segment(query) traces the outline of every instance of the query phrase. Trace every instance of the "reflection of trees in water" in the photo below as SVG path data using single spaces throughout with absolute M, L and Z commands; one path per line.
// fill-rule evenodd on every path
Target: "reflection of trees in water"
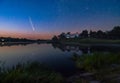
M 58 48 L 62 51 L 68 51 L 69 52 L 73 51 L 77 52 L 81 51 L 85 53 L 90 53 L 90 47 L 86 46 L 73 45 L 66 45 L 60 44 L 52 43 L 52 45 L 54 48 Z
M 58 48 L 63 51 L 69 51 L 67 52 L 71 51 L 75 51 L 78 52 L 79 50 L 79 46 L 73 46 L 65 45 L 55 44 L 57 45 L 52 44 L 54 48 Z
M 100 52 L 119 52 L 120 46 L 106 45 L 107 46 L 103 45 L 68 45 L 56 43 L 52 43 L 53 48 L 54 47 L 55 48 L 57 48 L 64 52 L 65 51 L 72 52 L 70 51 L 77 52 L 82 51 L 80 52 L 85 53 L 89 54 L 97 51 Z M 5 46 L 19 46 L 17 45 L 27 46 L 25 45 L 36 43 L 34 42 L 29 42 L 23 43 L 25 42 L 21 43 L 23 42 L 19 43 L 12 43 L 4 42 L 0 42 L 0 47 Z M 42 42 L 38 43 L 37 41 L 37 44 L 42 44 L 46 43 L 47 44 L 51 44 L 51 43 L 46 42 Z
M 25 46 L 29 44 L 33 44 L 31 43 L 11 43 L 1 42 L 0 45 L 0 47 L 7 46 L 16 46 L 20 45 Z
M 110 46 L 100 45 L 68 45 L 60 44 L 52 43 L 52 45 L 54 48 L 58 48 L 62 51 L 66 51 L 70 52 L 73 51 L 77 52 L 82 51 L 84 53 L 90 54 L 92 52 L 97 52 L 95 51 L 102 52 L 119 52 L 120 46 L 112 46 L 108 45 Z

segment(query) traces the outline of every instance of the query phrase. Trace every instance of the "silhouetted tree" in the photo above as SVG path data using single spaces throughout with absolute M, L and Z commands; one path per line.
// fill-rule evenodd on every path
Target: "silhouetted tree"
M 60 38 L 58 39 L 65 39 L 66 37 L 65 38 L 65 33 L 62 32 L 58 37 Z
M 91 30 L 89 34 L 88 35 L 88 31 L 87 30 L 83 30 L 82 33 L 79 34 L 79 38 L 86 38 L 90 37 L 91 38 L 104 39 L 120 39 L 120 26 L 115 26 L 112 30 L 104 32 L 102 30 L 94 31 Z M 66 37 L 66 35 L 70 35 L 72 33 L 68 32 L 67 34 L 63 33 L 61 33 L 58 37 L 59 40 L 65 39 Z
M 91 29 L 90 34 L 90 38 L 96 38 L 96 31 L 92 31 Z
M 96 31 L 98 32 L 94 31 L 91 30 L 90 33 L 90 38 L 95 38 L 100 39 L 98 38 L 103 39 L 107 37 L 107 34 L 104 32 L 100 30 Z
M 115 26 L 110 32 L 109 30 L 108 36 L 113 39 L 120 39 L 120 26 Z
M 53 41 L 58 42 L 58 40 L 57 36 L 54 36 L 52 39 Z
M 72 34 L 70 33 L 72 32 L 67 32 L 68 35 Z
M 99 30 L 98 30 L 96 34 L 97 38 L 101 38 L 102 39 L 106 37 L 105 33 L 103 31 Z
M 79 35 L 83 38 L 88 38 L 88 31 L 87 30 L 83 30 L 81 34 Z

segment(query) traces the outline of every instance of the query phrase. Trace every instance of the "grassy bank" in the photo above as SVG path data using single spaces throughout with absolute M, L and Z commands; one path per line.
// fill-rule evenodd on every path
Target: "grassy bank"
M 59 74 L 55 72 L 48 69 L 42 65 L 37 62 L 32 62 L 34 63 L 23 64 L 19 64 L 14 67 L 11 69 L 5 70 L 1 70 L 0 73 L 0 83 L 61 83 L 63 80 L 62 76 Z
M 85 54 L 82 56 L 80 56 L 76 54 L 73 55 L 72 59 L 75 63 L 77 68 L 82 69 L 83 69 L 87 72 L 93 75 L 94 79 L 98 80 L 103 83 L 118 83 L 120 82 L 119 77 L 120 79 L 120 53 L 116 54 L 112 53 L 101 53 L 95 52 L 97 53 L 89 54 Z M 81 79 L 79 76 L 79 80 Z
M 120 40 L 114 40 L 100 39 L 95 39 L 91 38 L 93 39 L 88 38 L 84 39 L 72 38 L 68 39 L 64 39 L 60 40 L 61 43 L 66 44 L 120 44 Z

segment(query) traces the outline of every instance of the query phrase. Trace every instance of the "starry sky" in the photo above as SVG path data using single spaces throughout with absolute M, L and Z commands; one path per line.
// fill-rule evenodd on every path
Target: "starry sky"
M 104 31 L 109 30 L 110 30 L 115 26 L 119 26 L 120 24 L 120 0 L 0 0 L 0 36 L 2 36 L 9 37 L 7 36 L 14 37 L 22 37 L 34 39 L 39 39 L 37 38 L 45 39 L 49 39 L 54 35 L 60 34 L 62 32 L 71 32 L 75 33 L 76 32 L 80 32 L 85 29 L 90 30 L 98 30 L 100 29 Z

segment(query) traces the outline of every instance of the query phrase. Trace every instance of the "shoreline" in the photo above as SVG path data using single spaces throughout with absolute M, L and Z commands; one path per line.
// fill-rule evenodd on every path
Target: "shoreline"
M 63 44 L 69 44 L 76 45 L 87 44 L 91 44 L 89 45 L 94 44 L 114 44 L 119 45 L 120 44 L 120 40 L 113 40 L 99 39 L 63 39 L 65 40 L 60 40 L 60 43 Z
M 115 46 L 120 46 L 120 44 L 118 43 L 82 43 L 70 42 L 60 42 L 60 44 L 67 45 L 78 45 L 89 46 L 93 45 L 98 46 L 105 46 L 103 45 L 108 46 L 106 45 L 110 46 L 108 45 Z

